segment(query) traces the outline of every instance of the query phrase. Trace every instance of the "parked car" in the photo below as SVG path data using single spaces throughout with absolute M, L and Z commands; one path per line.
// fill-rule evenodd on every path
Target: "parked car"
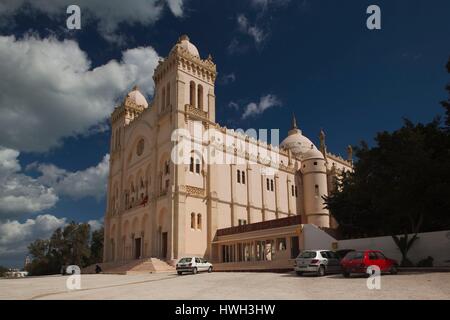
M 209 262 L 202 258 L 198 257 L 184 257 L 180 259 L 176 265 L 176 268 L 178 275 L 182 275 L 183 272 L 193 272 L 191 273 L 196 274 L 199 272 L 203 271 L 212 272 L 213 268 L 213 265 Z
M 294 269 L 297 275 L 302 275 L 307 272 L 314 272 L 319 276 L 323 276 L 328 273 L 341 273 L 341 267 L 339 261 L 339 256 L 335 252 L 327 250 L 305 250 L 298 255 Z
M 355 251 L 354 249 L 341 249 L 334 252 L 338 255 L 340 260 L 342 260 L 347 254 L 347 253 Z
M 361 251 L 354 251 L 350 252 L 341 260 L 342 272 L 345 277 L 349 277 L 352 273 L 363 274 L 367 274 L 367 268 L 372 265 L 379 266 L 381 273 L 387 273 L 396 274 L 398 271 L 398 263 L 394 260 L 386 257 L 381 251 L 373 250 L 365 250 Z

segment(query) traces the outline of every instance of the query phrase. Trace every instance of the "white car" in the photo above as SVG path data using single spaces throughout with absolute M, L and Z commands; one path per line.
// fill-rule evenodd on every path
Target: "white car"
M 303 275 L 303 273 L 312 272 L 316 273 L 319 276 L 323 276 L 327 273 L 337 273 L 341 272 L 340 260 L 338 255 L 334 252 L 329 250 L 305 250 L 298 255 L 294 269 L 297 275 Z
M 213 266 L 211 263 L 202 258 L 198 257 L 184 257 L 180 259 L 176 265 L 176 268 L 178 275 L 182 275 L 183 272 L 193 272 L 191 273 L 196 274 L 199 272 L 203 271 L 207 271 L 208 273 L 212 272 Z

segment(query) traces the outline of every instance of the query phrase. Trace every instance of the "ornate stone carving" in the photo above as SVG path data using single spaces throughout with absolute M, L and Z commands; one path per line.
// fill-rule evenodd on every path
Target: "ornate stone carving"
M 192 186 L 187 185 L 186 187 L 186 191 L 188 194 L 200 196 L 204 196 L 205 194 L 205 190 L 202 188 L 200 188 Z

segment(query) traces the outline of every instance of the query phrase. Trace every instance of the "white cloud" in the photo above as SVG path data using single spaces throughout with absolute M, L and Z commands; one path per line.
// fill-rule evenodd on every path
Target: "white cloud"
M 66 196 L 74 199 L 78 199 L 86 197 L 94 197 L 98 199 L 102 198 L 106 192 L 109 169 L 109 154 L 105 155 L 100 163 L 96 165 L 83 170 L 72 172 L 57 167 L 51 164 L 42 164 L 34 163 L 27 166 L 26 170 L 35 170 L 41 174 L 35 178 L 28 175 L 24 174 L 18 160 L 19 152 L 15 150 L 0 147 L 0 219 L 7 217 L 16 217 L 22 215 L 39 212 L 51 208 L 56 204 L 60 197 Z
M 18 150 L 43 152 L 60 144 L 62 138 L 86 133 L 103 123 L 109 116 L 117 102 L 134 84 L 138 84 L 145 95 L 152 95 L 154 87 L 152 74 L 160 58 L 152 47 L 141 47 L 124 51 L 120 62 L 114 60 L 93 69 L 86 53 L 81 50 L 76 42 L 69 40 L 59 41 L 53 38 L 41 39 L 29 35 L 20 40 L 12 36 L 0 36 L 0 114 L 0 145 Z
M 265 33 L 261 28 L 256 25 L 250 25 L 249 21 L 248 20 L 244 14 L 239 14 L 237 18 L 237 22 L 239 30 L 243 33 L 248 35 L 252 37 L 257 45 L 261 44 L 266 37 Z
M 182 17 L 183 15 L 183 0 L 167 0 L 167 2 L 168 6 L 173 14 L 177 17 Z
M 87 222 L 90 226 L 91 227 L 91 231 L 95 231 L 101 229 L 101 228 L 103 225 L 103 219 L 98 219 L 100 220 L 90 220 Z
M 234 73 L 229 73 L 231 74 L 226 74 L 222 76 L 221 81 L 221 83 L 227 85 L 227 84 L 232 83 L 236 81 L 236 77 Z
M 268 95 L 262 96 L 260 99 L 259 103 L 252 102 L 247 105 L 244 112 L 242 116 L 242 120 L 243 119 L 261 114 L 267 110 L 268 109 L 274 107 L 281 106 L 281 102 L 275 95 L 269 94 Z
M 11 15 L 15 14 L 21 9 L 25 7 L 30 8 L 30 15 L 35 11 L 46 14 L 52 19 L 60 22 L 65 29 L 66 13 L 66 9 L 70 4 L 75 4 L 79 6 L 81 10 L 81 29 L 87 23 L 93 20 L 98 22 L 98 30 L 105 39 L 111 41 L 120 41 L 121 37 L 117 34 L 118 26 L 122 23 L 134 24 L 138 23 L 144 26 L 150 26 L 161 18 L 166 4 L 174 16 L 179 17 L 183 16 L 184 0 L 168 0 L 164 1 L 156 0 L 130 0 L 126 1 L 120 0 L 78 0 L 74 3 L 73 0 L 9 0 L 0 2 L 0 16 L 11 19 Z
M 0 147 L 0 216 L 13 216 L 41 211 L 53 207 L 58 200 L 58 197 L 53 188 L 45 186 L 35 179 L 29 176 L 20 173 L 21 167 L 18 161 L 19 152 L 17 151 Z
M 72 172 L 59 168 L 52 164 L 33 164 L 27 167 L 30 169 L 35 169 L 42 174 L 36 179 L 42 184 L 52 188 L 60 196 L 67 196 L 75 199 L 79 199 L 85 197 L 94 197 L 98 199 L 102 198 L 105 194 L 107 186 L 107 181 L 109 170 L 109 154 L 107 154 L 103 157 L 102 161 L 95 166 L 83 170 Z
M 62 227 L 66 224 L 66 218 L 58 218 L 52 215 L 46 214 L 37 216 L 35 219 L 27 219 L 23 224 L 16 220 L 8 220 L 4 222 L 0 221 L 0 258 L 15 256 L 21 256 L 24 258 L 27 252 L 27 246 L 33 241 L 37 239 L 48 239 L 55 229 Z
M 269 6 L 271 5 L 274 6 L 282 6 L 287 4 L 291 1 L 289 0 L 251 0 L 251 3 L 254 7 L 259 8 L 265 9 Z
M 239 110 L 239 104 L 233 101 L 231 101 L 230 103 L 229 101 L 228 107 L 236 110 Z

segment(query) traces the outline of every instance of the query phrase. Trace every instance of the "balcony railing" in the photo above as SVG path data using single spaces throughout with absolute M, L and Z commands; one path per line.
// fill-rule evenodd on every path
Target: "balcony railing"
M 208 113 L 204 111 L 189 104 L 186 104 L 185 107 L 185 112 L 194 116 L 205 119 L 208 119 Z
M 300 224 L 302 223 L 300 215 L 295 215 L 290 217 L 284 218 L 265 221 L 256 223 L 248 224 L 232 227 L 222 229 L 218 229 L 216 235 L 218 236 L 222 236 L 240 233 L 269 229 L 284 227 L 294 225 Z

